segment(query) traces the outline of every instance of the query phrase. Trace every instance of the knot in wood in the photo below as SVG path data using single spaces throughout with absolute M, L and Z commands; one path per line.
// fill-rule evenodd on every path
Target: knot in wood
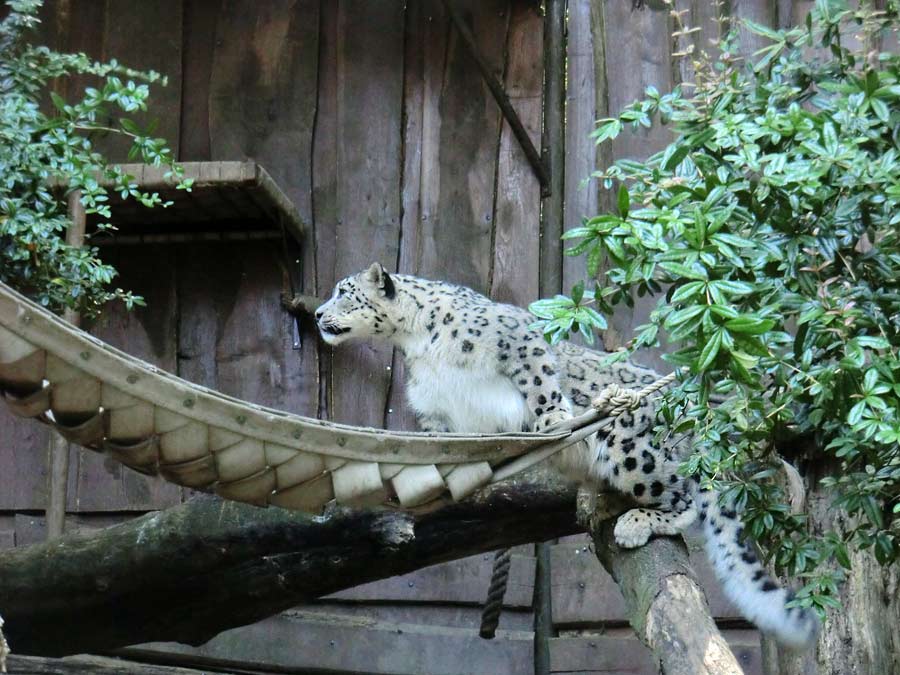
M 642 398 L 641 393 L 635 390 L 621 387 L 616 384 L 611 384 L 606 386 L 592 402 L 592 406 L 602 415 L 618 415 L 626 411 L 635 409 L 639 406 Z

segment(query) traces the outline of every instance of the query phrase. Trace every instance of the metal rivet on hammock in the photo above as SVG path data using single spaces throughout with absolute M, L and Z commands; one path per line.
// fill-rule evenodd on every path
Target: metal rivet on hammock
M 134 374 L 130 374 L 126 377 L 126 381 L 130 384 L 134 384 L 139 381 L 139 377 Z
M 343 447 L 347 444 L 347 439 L 343 437 L 339 437 L 336 442 L 339 447 Z
M 85 351 L 84 351 L 80 353 L 80 357 L 84 360 L 89 360 L 91 356 L 89 352 Z
M 239 425 L 241 425 L 245 424 L 247 420 L 246 416 L 242 415 L 238 415 L 235 419 Z
M 189 398 L 183 401 L 183 405 L 188 408 L 192 408 L 193 407 L 195 402 L 193 399 Z
M 303 431 L 298 429 L 294 431 L 292 435 L 294 439 L 299 439 L 303 435 Z
M 32 319 L 31 315 L 27 313 L 23 313 L 21 317 L 21 321 L 26 324 L 31 323 Z

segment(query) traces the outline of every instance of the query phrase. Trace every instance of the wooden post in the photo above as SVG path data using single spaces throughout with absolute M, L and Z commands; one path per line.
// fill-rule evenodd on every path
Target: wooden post
M 550 192 L 542 201 L 541 222 L 540 275 L 540 294 L 545 297 L 561 292 L 563 284 L 562 264 L 563 256 L 561 237 L 564 229 L 565 131 L 566 0 L 547 0 L 544 24 L 544 87 L 543 96 L 544 122 L 542 132 L 542 152 L 544 161 L 549 170 Z
M 545 6 L 544 29 L 544 62 L 542 158 L 549 174 L 549 194 L 542 199 L 539 281 L 539 292 L 542 297 L 552 296 L 563 291 L 563 255 L 561 238 L 564 228 L 565 105 L 566 23 L 567 0 L 548 0 Z M 554 636 L 552 614 L 552 571 L 550 561 L 550 542 L 538 542 L 536 550 L 536 567 L 534 608 L 534 675 L 548 675 L 550 671 L 550 639 Z
M 49 491 L 49 501 L 46 514 L 47 520 L 47 539 L 51 540 L 60 537 L 64 532 L 67 496 L 67 487 L 69 471 L 69 443 L 58 433 L 52 430 L 49 445 L 50 484 Z M 84 208 L 80 201 L 81 191 L 73 191 L 68 198 L 68 211 L 70 223 L 66 236 L 66 244 L 75 247 L 83 246 L 85 234 L 86 216 Z M 63 318 L 77 327 L 80 322 L 80 315 L 72 309 L 65 309 Z

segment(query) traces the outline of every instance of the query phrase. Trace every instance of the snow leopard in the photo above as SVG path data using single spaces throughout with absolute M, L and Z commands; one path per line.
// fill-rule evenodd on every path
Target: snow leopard
M 657 380 L 660 374 L 629 362 L 606 365 L 604 354 L 564 341 L 551 346 L 534 326 L 535 317 L 522 308 L 496 302 L 468 287 L 389 272 L 376 262 L 367 269 L 338 281 L 329 300 L 314 312 L 322 340 L 333 347 L 349 340 L 385 340 L 401 351 L 406 365 L 406 396 L 421 428 L 426 431 L 495 433 L 511 431 L 543 431 L 590 408 L 595 397 L 609 384 L 638 389 Z M 552 459 L 559 472 L 585 486 L 615 490 L 631 498 L 635 506 L 618 517 L 614 530 L 615 542 L 626 549 L 644 545 L 652 535 L 676 535 L 697 520 L 701 521 L 708 554 L 728 596 L 749 620 L 787 646 L 804 647 L 813 642 L 818 632 L 818 618 L 812 610 L 785 606 L 794 596 L 768 575 L 752 543 L 745 537 L 740 515 L 692 477 L 681 476 L 677 468 L 690 451 L 689 442 L 658 442 L 654 429 L 658 421 L 653 402 L 644 398 L 638 408 L 615 417 L 612 428 L 586 443 L 570 446 Z

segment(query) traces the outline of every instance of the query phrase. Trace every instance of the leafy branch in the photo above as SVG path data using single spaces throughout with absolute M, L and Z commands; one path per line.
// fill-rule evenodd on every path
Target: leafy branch
M 129 307 L 143 300 L 120 288 L 108 289 L 117 272 L 100 260 L 95 246 L 77 248 L 67 245 L 63 237 L 69 223 L 65 207 L 66 195 L 77 190 L 87 213 L 101 216 L 98 231 L 113 229 L 108 221 L 112 216 L 108 202 L 110 190 L 124 198 L 132 198 L 149 207 L 166 205 L 158 194 L 141 191 L 134 178 L 111 164 L 95 149 L 93 139 L 99 133 L 120 135 L 130 139 L 129 159 L 167 168 L 166 176 L 181 189 L 191 189 L 164 139 L 152 137 L 153 125 L 144 130 L 123 114 L 147 110 L 151 83 L 166 83 L 160 73 L 134 71 L 115 62 L 93 63 L 83 54 L 63 54 L 28 43 L 28 33 L 36 27 L 41 0 L 8 0 L 10 12 L 0 24 L 0 174 L 0 280 L 34 296 L 42 304 L 57 310 L 68 307 L 93 315 L 108 301 L 120 298 Z M 76 75 L 90 75 L 102 83 L 97 87 L 88 87 L 79 101 L 68 102 L 55 91 L 49 91 L 52 110 L 41 101 L 53 82 Z
M 682 469 L 713 485 L 743 509 L 748 531 L 778 568 L 808 581 L 795 603 L 823 609 L 834 605 L 840 569 L 823 564 L 831 559 L 848 568 L 850 550 L 870 550 L 885 565 L 900 558 L 900 294 L 900 56 L 871 49 L 882 33 L 898 30 L 897 10 L 852 9 L 841 0 L 819 0 L 804 26 L 776 31 L 746 21 L 747 28 L 771 41 L 746 65 L 737 57 L 733 34 L 720 45 L 720 56 L 693 55 L 694 83 L 662 95 L 652 87 L 617 117 L 600 120 L 593 135 L 598 144 L 608 142 L 627 130 L 665 123 L 674 137 L 664 150 L 644 160 L 624 159 L 593 175 L 602 187 L 616 193 L 616 212 L 594 216 L 564 235 L 577 243 L 566 253 L 585 256 L 589 275 L 599 280 L 592 296 L 603 315 L 641 293 L 658 299 L 646 325 L 640 326 L 626 348 L 608 359 L 624 359 L 640 348 L 667 345 L 666 360 L 689 371 L 662 403 L 660 433 L 692 433 L 696 450 Z M 829 469 L 823 483 L 852 524 L 845 534 L 810 532 L 803 514 L 792 514 L 776 481 L 775 439 L 813 439 L 812 460 Z M 606 326 L 573 295 L 537 302 L 531 307 L 549 342 Z M 850 31 L 863 32 L 862 49 L 851 50 L 840 41 Z M 712 395 L 725 402 L 710 406 Z

